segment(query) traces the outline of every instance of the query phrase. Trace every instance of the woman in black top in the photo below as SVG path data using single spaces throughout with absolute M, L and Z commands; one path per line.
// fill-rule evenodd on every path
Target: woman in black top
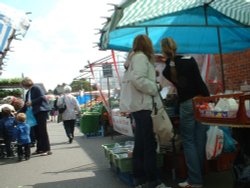
M 209 96 L 209 92 L 201 76 L 199 71 L 198 66 L 194 58 L 186 56 L 176 55 L 177 47 L 175 41 L 171 38 L 166 38 L 161 41 L 162 52 L 164 57 L 166 57 L 166 66 L 163 72 L 163 76 L 174 84 L 175 88 L 176 87 L 179 100 L 180 110 L 180 130 L 183 143 L 183 148 L 187 166 L 188 168 L 188 177 L 186 181 L 178 184 L 179 187 L 202 187 L 203 183 L 203 177 L 202 177 L 205 155 L 206 133 L 207 127 L 203 125 L 195 120 L 193 107 L 192 103 L 192 99 L 197 96 Z
M 48 102 L 45 96 L 45 94 L 39 86 L 35 85 L 34 84 L 32 80 L 27 77 L 23 79 L 21 83 L 24 88 L 28 90 L 25 97 L 25 103 L 24 107 L 19 111 L 22 112 L 26 112 L 27 107 L 32 107 L 32 110 L 37 122 L 37 126 L 34 126 L 35 136 L 37 140 L 37 147 L 36 151 L 32 154 L 48 155 L 52 154 L 50 146 L 49 138 L 47 130 L 47 124 L 48 112 L 50 111 L 50 107 Z

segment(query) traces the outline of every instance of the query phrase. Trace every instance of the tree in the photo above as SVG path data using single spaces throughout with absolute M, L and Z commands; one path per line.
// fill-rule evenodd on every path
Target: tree
M 88 91 L 93 90 L 93 88 L 91 88 L 90 82 L 89 82 L 85 79 L 81 78 L 83 79 L 75 80 L 73 80 L 70 85 L 72 88 L 72 92 L 77 92 L 81 90 Z

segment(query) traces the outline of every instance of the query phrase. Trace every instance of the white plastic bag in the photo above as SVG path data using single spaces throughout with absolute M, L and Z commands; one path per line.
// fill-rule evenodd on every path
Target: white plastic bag
M 207 132 L 206 152 L 206 157 L 208 160 L 216 158 L 216 157 L 222 153 L 224 139 L 224 135 L 222 130 L 217 127 L 219 126 L 210 126 L 209 130 Z

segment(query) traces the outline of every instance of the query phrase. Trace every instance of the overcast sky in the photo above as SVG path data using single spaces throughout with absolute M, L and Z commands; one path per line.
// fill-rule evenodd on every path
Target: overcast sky
M 8 78 L 25 76 L 31 77 L 35 82 L 44 83 L 46 89 L 53 89 L 59 84 L 65 83 L 69 84 L 74 78 L 80 75 L 79 70 L 86 66 L 88 59 L 91 63 L 112 53 L 109 51 L 100 51 L 96 48 L 94 43 L 99 41 L 100 35 L 96 35 L 97 31 L 96 28 L 102 28 L 105 21 L 105 19 L 100 17 L 110 16 L 112 12 L 108 10 L 114 8 L 106 3 L 113 3 L 118 4 L 123 0 L 93 0 L 89 1 L 79 0 L 0 0 L 0 2 L 22 11 L 27 12 L 33 12 L 29 17 L 32 19 L 31 25 L 25 37 L 20 41 L 13 41 L 11 46 L 14 46 L 15 51 L 8 54 L 7 66 L 5 66 L 1 78 Z

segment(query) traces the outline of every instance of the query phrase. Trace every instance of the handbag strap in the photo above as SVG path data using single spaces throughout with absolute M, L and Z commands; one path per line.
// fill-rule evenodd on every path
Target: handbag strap
M 155 101 L 153 95 L 152 97 L 152 105 L 155 116 L 158 112 L 157 103 Z M 163 106 L 164 104 L 164 102 L 162 97 L 158 89 L 158 92 L 160 99 L 162 103 Z
M 157 104 L 155 101 L 153 95 L 152 97 L 152 106 L 154 114 L 155 115 L 158 113 Z

